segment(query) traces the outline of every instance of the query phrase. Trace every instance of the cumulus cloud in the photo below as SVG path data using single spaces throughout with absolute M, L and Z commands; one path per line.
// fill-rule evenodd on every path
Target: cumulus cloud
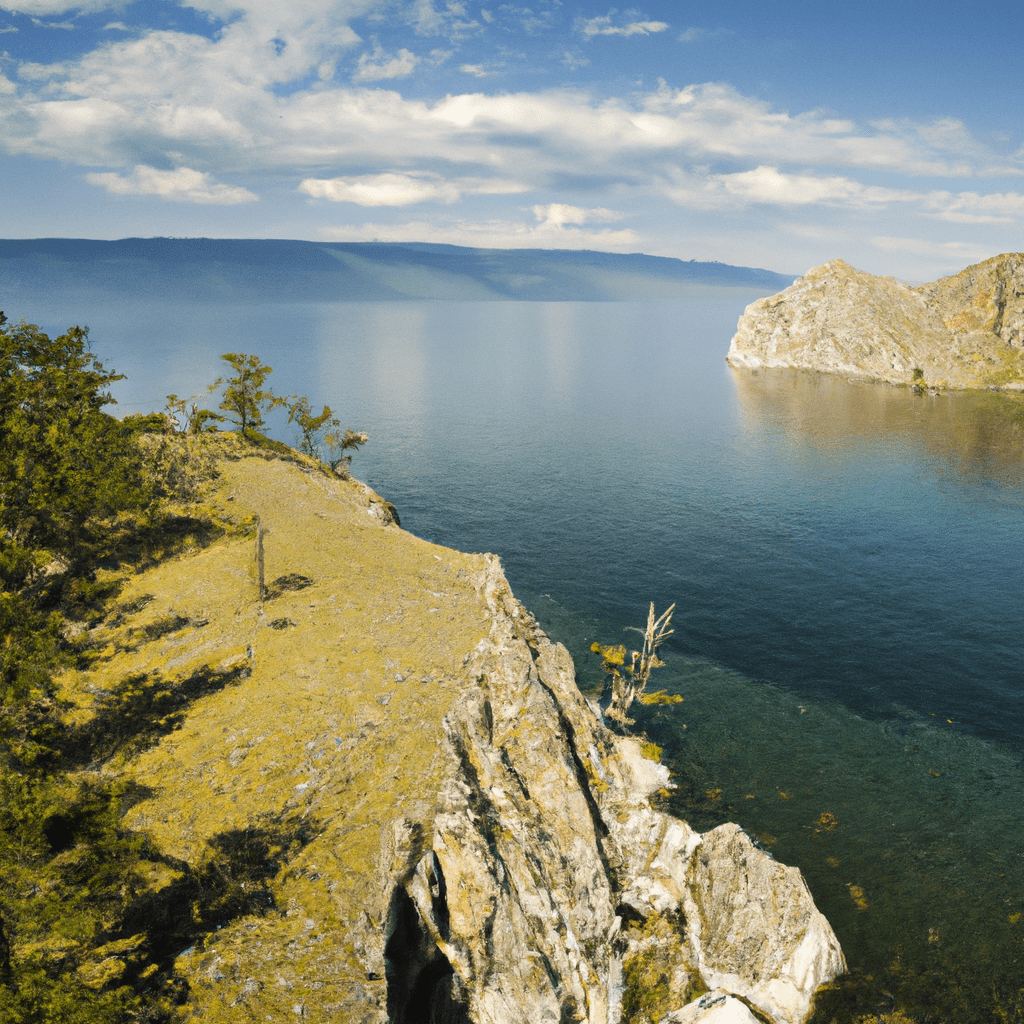
M 131 173 L 125 176 L 112 172 L 87 174 L 86 179 L 91 184 L 103 187 L 110 193 L 122 195 L 151 195 L 173 201 L 212 205 L 233 205 L 255 201 L 258 197 L 245 188 L 222 184 L 215 181 L 210 174 L 183 167 L 170 171 L 159 170 L 145 165 L 137 165 Z
M 526 191 L 526 186 L 514 181 L 499 179 L 463 179 L 447 181 L 435 175 L 387 172 L 379 174 L 345 178 L 321 179 L 304 179 L 299 186 L 299 191 L 312 197 L 367 206 L 399 207 L 426 201 L 453 203 L 466 194 L 504 195 Z
M 874 212 L 896 205 L 908 215 L 967 225 L 995 225 L 1024 220 L 1020 194 L 910 187 L 914 176 L 979 176 L 1004 165 L 1024 173 L 1024 153 L 996 156 L 957 120 L 858 122 L 813 110 L 791 113 L 722 84 L 659 86 L 648 93 L 616 98 L 581 89 L 487 93 L 480 84 L 438 99 L 424 99 L 379 85 L 436 66 L 455 52 L 455 44 L 421 58 L 406 49 L 386 53 L 375 38 L 367 48 L 348 23 L 356 15 L 394 10 L 378 0 L 308 0 L 287 7 L 271 0 L 193 0 L 193 6 L 225 23 L 212 37 L 167 30 L 137 31 L 74 59 L 49 64 L 8 62 L 0 76 L 0 147 L 10 153 L 67 160 L 105 172 L 89 176 L 93 183 L 121 195 L 154 195 L 191 202 L 246 202 L 256 198 L 247 190 L 217 183 L 238 174 L 292 176 L 309 198 L 366 207 L 397 208 L 425 202 L 447 207 L 465 197 L 533 192 L 523 225 L 513 218 L 487 228 L 449 220 L 444 231 L 562 245 L 637 244 L 632 231 L 595 227 L 620 216 L 606 207 L 663 199 L 700 210 L 741 210 L 763 205 L 807 218 L 813 207 Z M 464 4 L 424 0 L 410 7 L 424 33 L 448 34 L 468 18 Z M 650 33 L 665 29 L 613 12 L 579 29 L 585 37 Z M 482 80 L 490 65 L 466 62 L 461 73 Z M 354 84 L 332 79 L 342 61 L 354 70 Z
M 420 58 L 404 47 L 394 56 L 385 53 L 380 45 L 374 41 L 373 53 L 365 53 L 360 56 L 357 63 L 357 69 L 352 80 L 358 82 L 398 78 L 410 76 L 420 62 Z
M 657 21 L 634 21 L 621 25 L 613 25 L 614 9 L 609 15 L 593 17 L 588 19 L 581 17 L 577 19 L 576 30 L 588 39 L 600 35 L 629 37 L 635 35 L 645 35 L 663 32 L 669 28 L 668 23 Z

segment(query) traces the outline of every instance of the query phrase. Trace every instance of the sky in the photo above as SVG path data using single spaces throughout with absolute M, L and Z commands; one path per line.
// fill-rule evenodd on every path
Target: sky
M 830 2 L 651 2 L 635 7 L 557 0 L 477 3 L 442 0 L 0 0 L 0 238 L 228 237 L 441 242 L 478 247 L 578 248 L 712 260 L 797 274 L 837 256 L 864 270 L 922 283 L 1002 252 L 1024 250 L 1024 22 L 1018 2 L 972 5 L 910 0 Z

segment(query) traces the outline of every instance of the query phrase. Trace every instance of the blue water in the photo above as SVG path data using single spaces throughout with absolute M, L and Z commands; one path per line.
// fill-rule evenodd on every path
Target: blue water
M 1019 817 L 1024 721 L 1024 403 L 1011 395 L 916 396 L 906 391 L 787 371 L 732 371 L 723 360 L 737 317 L 755 293 L 712 289 L 685 303 L 424 303 L 184 307 L 100 300 L 91 308 L 8 308 L 52 330 L 87 321 L 97 353 L 129 378 L 115 387 L 121 413 L 160 408 L 167 393 L 195 394 L 222 372 L 221 351 L 252 351 L 272 365 L 275 390 L 331 404 L 344 424 L 371 434 L 352 471 L 398 505 L 404 527 L 439 543 L 500 554 L 515 592 L 574 653 L 582 687 L 600 691 L 601 675 L 590 642 L 632 642 L 626 626 L 643 624 L 648 603 L 678 606 L 657 684 L 686 698 L 675 707 L 640 709 L 637 726 L 661 744 L 679 785 L 671 807 L 701 827 L 736 819 L 781 859 L 799 864 L 844 944 L 853 972 L 841 997 L 859 1013 L 908 1006 L 920 1021 L 1024 1020 L 1024 832 Z

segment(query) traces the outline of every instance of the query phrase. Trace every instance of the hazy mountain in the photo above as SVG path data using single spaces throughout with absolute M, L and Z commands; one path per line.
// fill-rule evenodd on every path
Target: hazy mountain
M 150 238 L 111 241 L 78 239 L 0 239 L 0 303 L 5 295 L 28 296 L 58 292 L 66 298 L 103 291 L 123 295 L 203 301 L 220 300 L 303 301 L 438 299 L 581 301 L 672 298 L 691 293 L 694 286 L 733 286 L 776 291 L 792 283 L 793 276 L 757 269 L 636 254 L 616 254 L 590 251 L 525 249 L 478 249 L 436 244 L 342 243 L 276 240 Z

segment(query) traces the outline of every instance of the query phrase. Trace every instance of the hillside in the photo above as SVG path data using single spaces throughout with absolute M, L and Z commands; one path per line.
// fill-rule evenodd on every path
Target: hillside
M 231 433 L 197 437 L 182 450 L 204 470 L 190 520 L 220 525 L 147 566 L 98 570 L 96 582 L 119 579 L 116 596 L 73 631 L 81 656 L 54 680 L 64 725 L 85 755 L 66 767 L 65 786 L 110 790 L 120 804 L 121 889 L 90 932 L 69 917 L 57 933 L 29 904 L 5 897 L 10 985 L 38 963 L 55 978 L 70 977 L 91 1000 L 141 998 L 138 1010 L 68 1020 L 342 1020 L 356 1024 L 661 1021 L 752 1021 L 803 1022 L 817 987 L 844 970 L 843 954 L 797 870 L 775 863 L 732 824 L 701 835 L 651 806 L 669 774 L 637 740 L 610 732 L 575 686 L 572 661 L 512 596 L 495 556 L 461 554 L 401 531 L 393 508 L 361 483 L 335 478 L 305 456 L 246 443 Z M 44 828 L 48 845 L 32 870 L 70 885 L 99 842 L 80 803 Z M 166 445 L 169 435 L 143 435 L 142 447 Z M 261 593 L 257 553 L 262 545 L 265 586 Z
M 740 319 L 726 359 L 735 367 L 785 367 L 807 369 L 898 384 L 950 389 L 995 388 L 1024 391 L 1024 254 L 1004 254 L 932 283 L 912 289 L 890 277 L 878 277 L 856 270 L 839 258 L 814 269 L 782 292 L 749 305 Z
M 695 286 L 781 288 L 793 278 L 763 270 L 642 255 L 566 250 L 488 250 L 442 245 L 383 243 L 340 243 L 276 240 L 150 238 L 107 241 L 76 239 L 0 239 L 0 293 L 31 305 L 32 297 L 58 291 L 67 298 L 105 294 L 196 301 L 334 301 L 423 299 L 585 301 L 676 298 L 687 295 Z

